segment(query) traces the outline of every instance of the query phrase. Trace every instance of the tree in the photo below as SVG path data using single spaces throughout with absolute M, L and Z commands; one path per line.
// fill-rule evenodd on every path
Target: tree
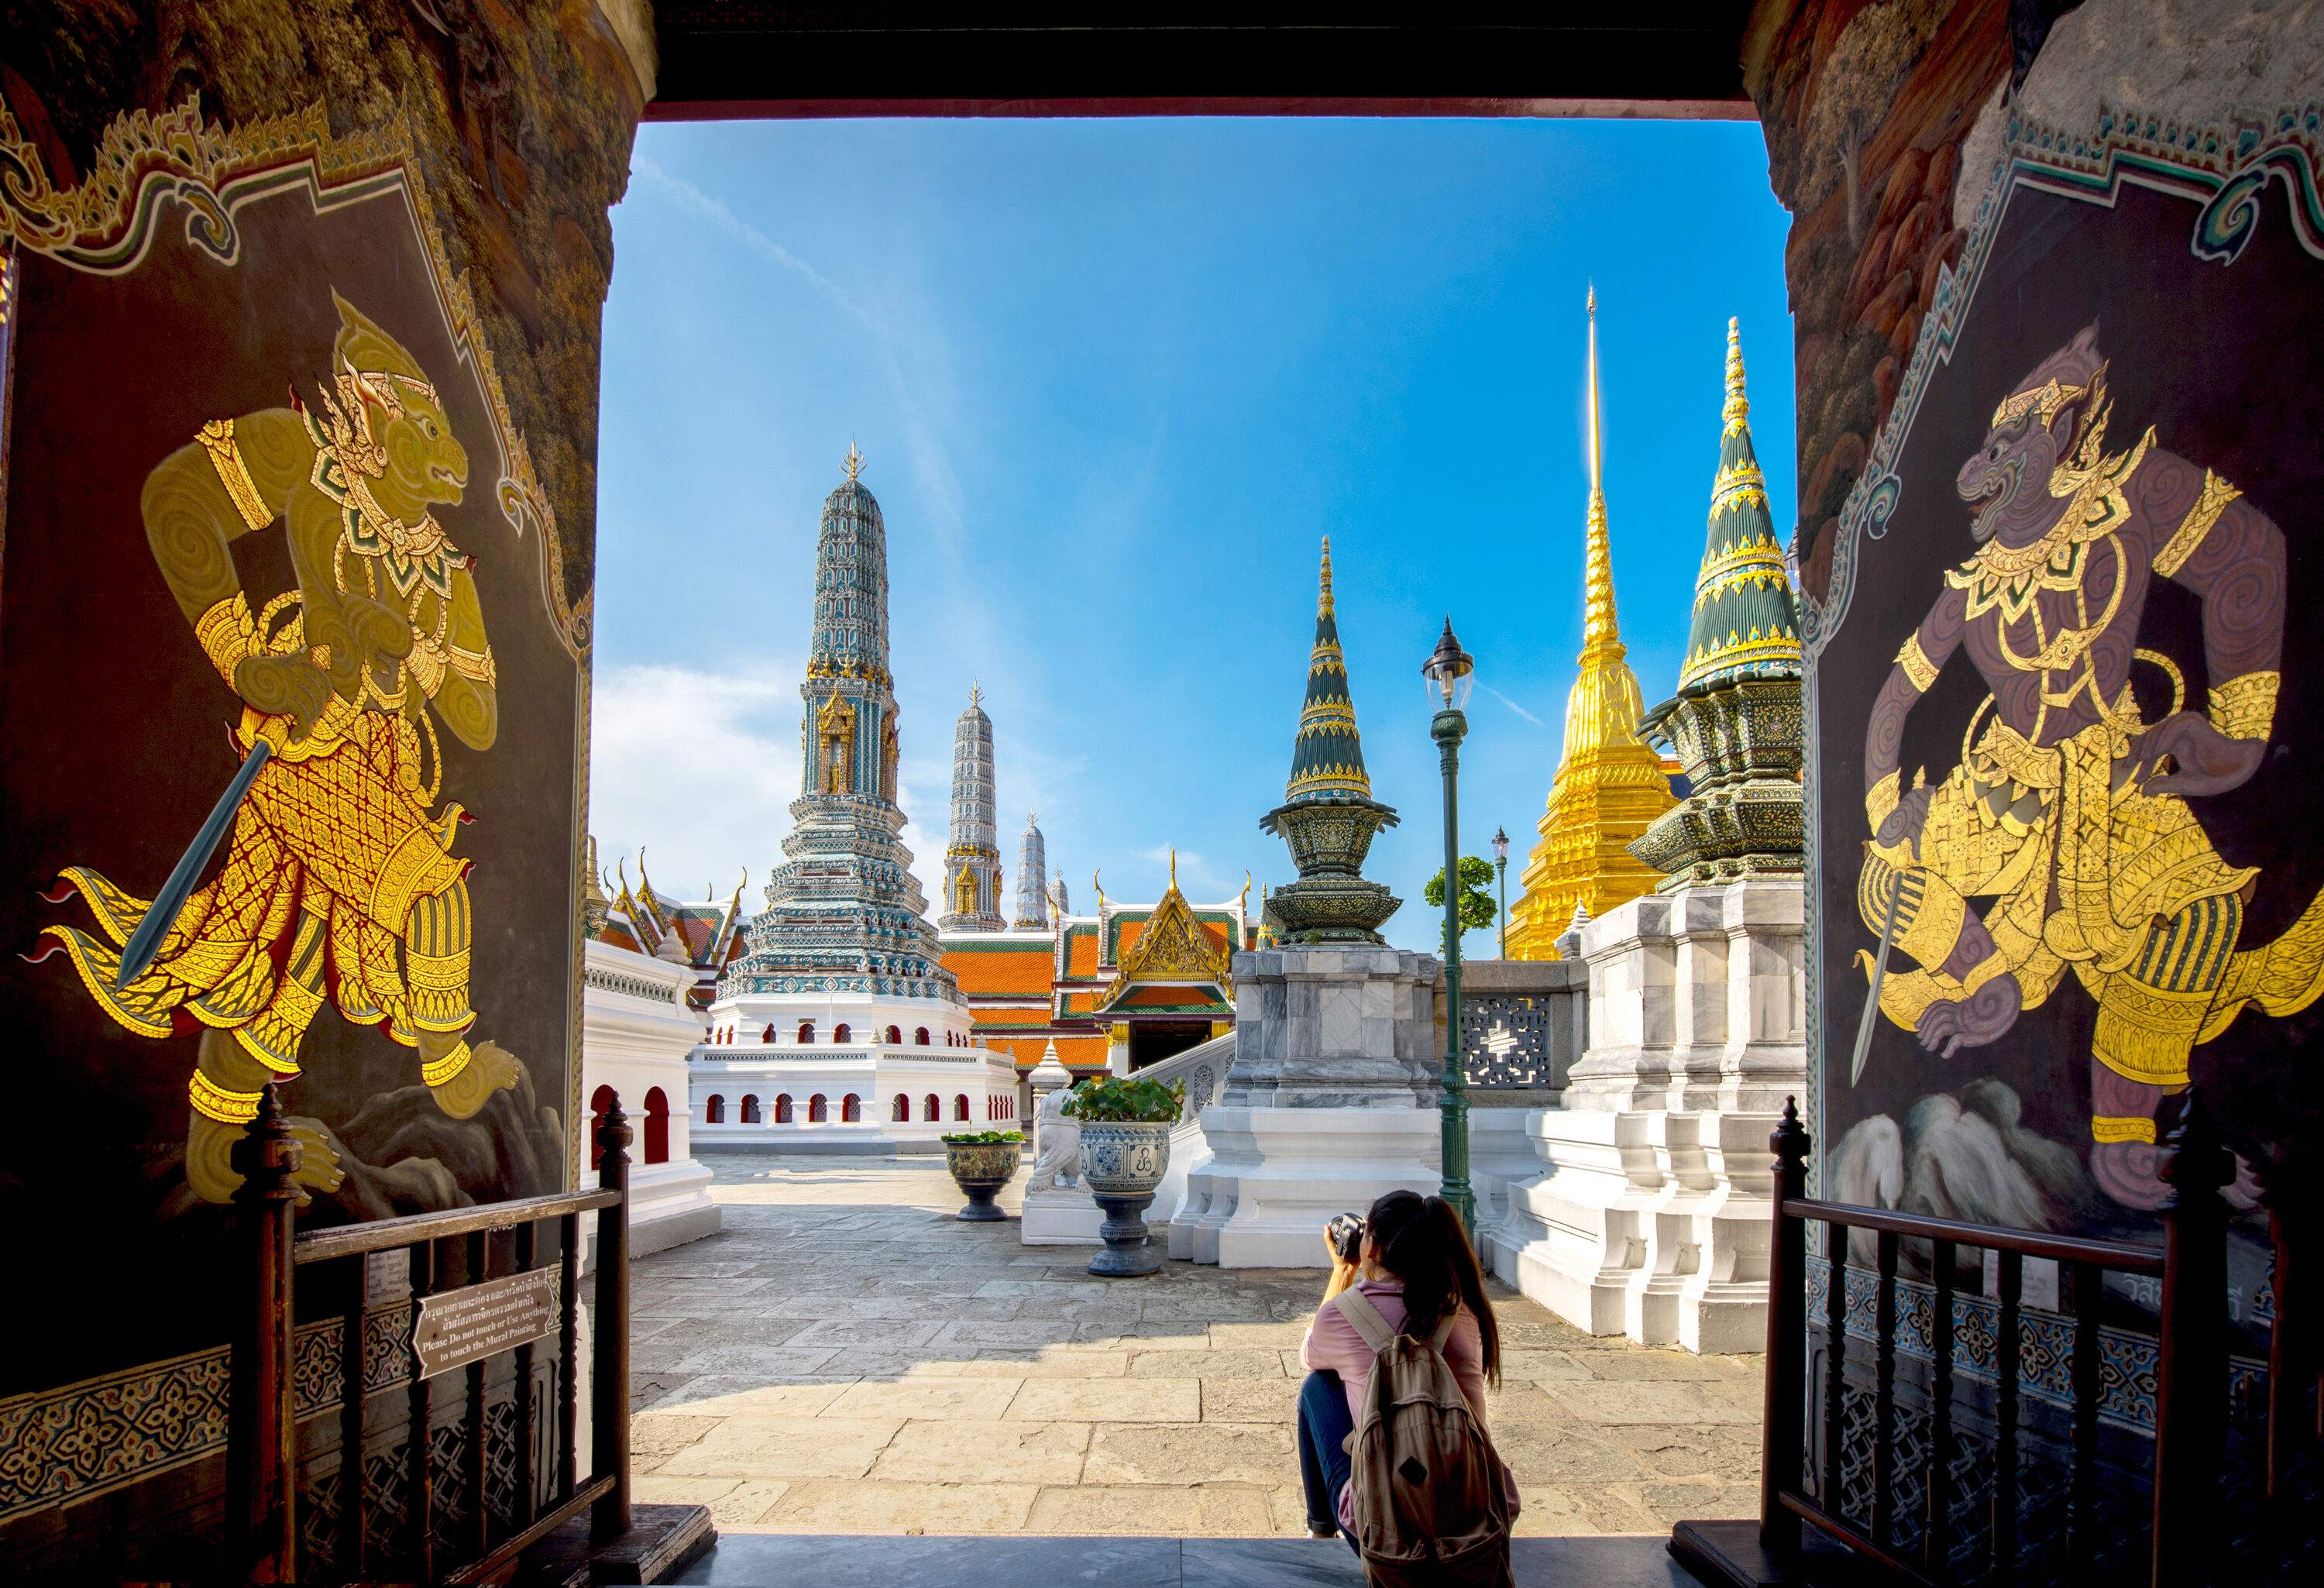
M 1493 925 L 1499 913 L 1490 891 L 1496 873 L 1491 863 L 1474 855 L 1462 857 L 1459 862 L 1460 891 L 1457 908 L 1462 933 Z M 1442 868 L 1427 883 L 1423 895 L 1426 905 L 1441 910 L 1445 900 L 1445 877 Z M 1440 923 L 1440 954 L 1443 951 L 1443 929 Z

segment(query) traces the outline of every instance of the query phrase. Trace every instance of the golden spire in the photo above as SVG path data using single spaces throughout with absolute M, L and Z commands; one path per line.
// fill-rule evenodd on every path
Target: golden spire
M 842 462 L 849 483 L 859 481 L 862 468 L 865 460 L 852 439 L 849 451 Z
M 1731 316 L 1729 324 L 1725 372 L 1726 393 L 1722 414 L 1724 434 L 1732 436 L 1747 425 L 1749 406 L 1746 390 L 1745 373 L 1739 342 L 1739 319 Z
M 1660 756 L 1637 735 L 1644 710 L 1642 692 L 1618 634 L 1607 511 L 1602 485 L 1602 427 L 1593 286 L 1586 300 L 1589 316 L 1587 389 L 1590 490 L 1586 515 L 1584 633 L 1577 677 L 1567 701 L 1563 753 L 1539 826 L 1539 838 L 1520 877 L 1526 892 L 1511 908 L 1508 951 L 1516 958 L 1551 958 L 1576 908 L 1597 913 L 1652 890 L 1662 875 L 1627 853 L 1627 845 L 1674 802 Z
M 1602 485 L 1600 402 L 1593 284 L 1588 295 L 1588 388 L 1590 492 L 1587 507 L 1584 643 L 1579 660 L 1586 674 L 1594 666 L 1620 663 L 1627 651 L 1619 639 L 1610 560 L 1609 531 Z
M 972 709 L 978 707 L 981 703 L 981 682 L 973 680 L 971 698 L 971 706 Z
M 1169 878 L 1168 886 L 1174 891 L 1177 886 L 1176 877 L 1176 859 L 1175 844 L 1169 847 Z
M 1332 569 L 1329 538 L 1323 536 L 1321 570 L 1317 616 L 1322 617 L 1333 615 L 1335 611 L 1332 577 Z

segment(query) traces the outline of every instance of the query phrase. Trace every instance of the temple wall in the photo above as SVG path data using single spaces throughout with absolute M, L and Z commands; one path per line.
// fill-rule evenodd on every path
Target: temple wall
M 0 731 L 6 732 L 0 1011 L 21 1056 L 1 1204 L 26 1273 L 70 1282 L 70 1295 L 19 1320 L 0 1394 L 0 1576 L 24 1581 L 65 1560 L 84 1576 L 189 1576 L 208 1564 L 226 1427 L 223 1347 L 242 1278 L 217 1115 L 200 1113 L 199 1072 L 228 1116 L 272 1073 L 309 1149 L 307 1227 L 561 1189 L 583 1172 L 578 888 L 586 770 L 601 310 L 613 263 L 609 219 L 652 77 L 651 27 L 641 0 L 520 6 L 475 0 L 87 5 L 32 0 L 0 20 L 0 134 L 13 171 L 0 214 Z M 368 439 L 438 466 L 414 484 L 392 462 L 376 499 L 413 494 L 449 543 L 402 555 L 362 540 L 327 590 L 304 460 L 318 454 L 300 408 L 357 457 Z M 240 766 L 247 807 L 300 837 L 290 856 L 235 826 L 150 973 L 115 990 L 112 957 Z M 419 660 L 395 687 L 425 696 L 407 713 L 355 681 L 373 621 L 403 621 L 408 596 Z M 247 978 L 220 980 L 205 934 L 261 940 Z M 453 1048 L 463 1000 L 476 1015 L 466 1066 Z M 377 1008 L 348 991 L 367 951 Z M 327 1438 L 306 1438 L 302 1463 L 335 1463 Z M 236 590 L 254 627 L 233 628 Z
M 1766 4 L 1753 14 L 1746 78 L 1766 125 L 1775 189 L 1794 216 L 1785 257 L 1795 317 L 1800 513 L 1795 540 L 1808 656 L 1805 1114 L 1812 1194 L 2006 1227 L 2157 1242 L 2161 1154 L 2192 1084 L 2236 1152 L 2227 1297 L 2237 1378 L 2264 1376 L 2276 1306 L 2263 1196 L 2298 1210 L 2324 1110 L 2311 1061 L 2324 983 L 2324 844 L 2303 820 L 2324 757 L 2305 728 L 2323 701 L 2319 365 L 2324 337 L 2324 233 L 2312 194 L 2324 155 L 2324 6 L 2147 1 Z M 2022 1519 L 2057 1514 L 2070 1388 L 2025 1348 Z M 2126 1383 L 2154 1358 L 2152 1287 L 2108 1276 L 2099 1371 Z M 1928 1362 L 1928 1258 L 1905 1244 L 1898 1361 Z M 2086 1303 L 2028 1263 L 2028 1342 L 2064 1339 Z M 1868 1275 L 1838 1276 L 1811 1258 L 1812 1306 L 1843 1284 L 1853 1335 L 1873 1319 Z M 1955 1425 L 1962 1471 L 1989 1460 L 1997 1427 L 1974 1416 Z M 1982 1342 L 1953 1362 L 1963 1381 L 1989 1386 L 2009 1363 Z M 1992 1317 L 1994 1278 L 1968 1264 L 1957 1277 L 1969 1316 Z M 1872 1391 L 1850 1343 L 1840 1414 L 1852 1420 Z M 2131 1434 L 2153 1426 L 2154 1399 L 2142 1390 L 2107 1412 Z M 1814 1377 L 1831 1362 L 1821 1323 L 1811 1327 Z M 2230 1417 L 2229 1445 L 2257 1436 L 2242 1410 Z M 1928 1415 L 1917 1388 L 1895 1415 Z

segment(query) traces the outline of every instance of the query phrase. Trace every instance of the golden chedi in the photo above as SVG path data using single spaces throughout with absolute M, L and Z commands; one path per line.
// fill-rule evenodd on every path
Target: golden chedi
M 1668 768 L 1637 733 L 1645 710 L 1641 688 L 1619 637 L 1601 469 L 1594 288 L 1589 298 L 1589 446 L 1591 477 L 1586 538 L 1584 636 L 1576 679 L 1567 703 L 1563 755 L 1539 826 L 1539 837 L 1522 874 L 1523 896 L 1511 907 L 1508 953 L 1514 959 L 1559 958 L 1555 943 L 1581 905 L 1592 918 L 1655 889 L 1665 875 L 1630 854 L 1628 846 L 1674 802 Z

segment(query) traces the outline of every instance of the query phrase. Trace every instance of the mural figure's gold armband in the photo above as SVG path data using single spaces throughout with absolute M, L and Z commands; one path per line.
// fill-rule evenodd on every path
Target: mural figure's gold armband
M 197 1113 L 219 1122 L 233 1125 L 245 1125 L 256 1117 L 263 1093 L 233 1091 L 218 1086 L 197 1068 L 189 1085 L 189 1103 Z
M 2253 671 L 2233 678 L 2209 690 L 2209 719 L 2214 728 L 2225 736 L 2238 739 L 2265 739 L 2271 732 L 2281 674 L 2275 671 Z
M 2107 1116 L 2094 1115 L 2090 1123 L 2093 1140 L 2101 1144 L 2128 1142 L 2154 1143 L 2157 1140 L 2153 1119 L 2131 1116 Z
M 1926 655 L 1915 633 L 1908 636 L 1895 658 L 1917 692 L 1925 694 L 1937 679 L 1939 669 Z
M 1876 836 L 1899 802 L 1901 769 L 1892 771 L 1876 782 L 1867 795 L 1865 804 L 1870 829 Z
M 2154 571 L 2171 577 L 2200 547 L 2228 503 L 2241 494 L 2239 490 L 2207 469 L 2200 497 L 2174 533 L 2153 559 Z
M 469 1043 L 463 1039 L 451 1050 L 437 1060 L 422 1064 L 422 1081 L 429 1087 L 438 1087 L 452 1080 L 467 1068 L 474 1054 Z
M 230 686 L 233 682 L 238 663 L 259 650 L 255 628 L 244 595 L 239 592 L 212 605 L 195 623 L 196 635 L 209 660 Z
M 216 474 L 250 531 L 264 530 L 276 515 L 266 507 L 234 439 L 235 420 L 229 418 L 204 422 L 198 438 L 209 457 Z

